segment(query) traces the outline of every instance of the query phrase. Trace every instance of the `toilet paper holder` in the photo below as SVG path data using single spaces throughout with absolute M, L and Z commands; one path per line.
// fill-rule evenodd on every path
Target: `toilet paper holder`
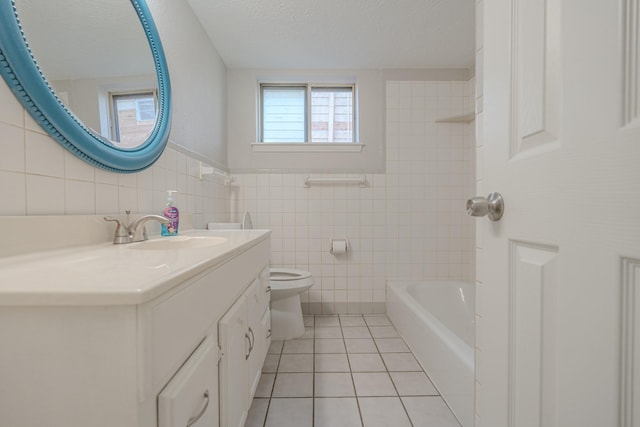
M 336 255 L 344 254 L 348 251 L 349 247 L 349 244 L 348 239 L 331 239 L 330 248 L 330 253 Z

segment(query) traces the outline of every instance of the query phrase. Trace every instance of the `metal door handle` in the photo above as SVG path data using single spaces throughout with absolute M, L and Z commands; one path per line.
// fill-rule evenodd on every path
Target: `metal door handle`
M 468 215 L 478 217 L 486 216 L 493 222 L 500 220 L 504 212 L 504 203 L 503 198 L 500 193 L 496 192 L 488 194 L 487 198 L 481 197 L 475 197 L 468 200 L 466 204 L 466 211 Z

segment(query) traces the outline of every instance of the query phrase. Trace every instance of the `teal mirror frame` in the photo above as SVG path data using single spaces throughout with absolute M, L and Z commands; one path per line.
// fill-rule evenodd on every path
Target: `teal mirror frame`
M 168 68 L 158 33 L 147 5 L 144 0 L 129 0 L 138 16 L 149 43 L 156 71 L 158 84 L 158 113 L 155 125 L 144 143 L 132 149 L 119 148 L 110 141 L 86 127 L 59 99 L 39 67 L 30 49 L 19 20 L 14 0 L 0 0 L 0 73 L 18 100 L 40 126 L 69 151 L 81 159 L 96 167 L 118 173 L 132 173 L 144 170 L 153 164 L 161 155 L 168 141 L 171 124 L 171 94 Z

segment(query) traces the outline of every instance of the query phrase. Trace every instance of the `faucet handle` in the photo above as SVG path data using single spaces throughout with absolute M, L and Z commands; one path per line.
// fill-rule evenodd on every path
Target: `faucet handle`
M 115 232 L 114 239 L 113 243 L 115 244 L 130 243 L 130 238 L 129 233 L 126 227 L 123 227 L 121 223 L 118 219 L 111 217 L 104 217 L 103 220 L 111 222 L 116 222 L 116 227 Z

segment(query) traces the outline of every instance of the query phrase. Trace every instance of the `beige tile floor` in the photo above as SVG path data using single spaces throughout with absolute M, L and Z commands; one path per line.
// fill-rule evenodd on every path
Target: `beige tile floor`
M 305 316 L 306 333 L 300 339 L 286 341 L 273 341 L 263 367 L 263 372 L 245 427 L 461 427 L 386 315 Z

